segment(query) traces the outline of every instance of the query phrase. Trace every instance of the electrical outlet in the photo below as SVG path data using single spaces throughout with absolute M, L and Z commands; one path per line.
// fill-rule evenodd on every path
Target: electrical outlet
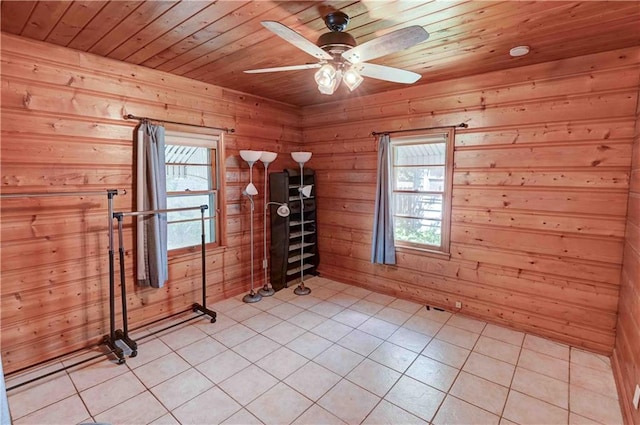
M 637 409 L 639 408 L 640 400 L 640 385 L 636 385 L 635 391 L 633 399 L 633 404 L 636 410 Z
M 458 309 L 462 308 L 462 303 L 460 301 L 456 301 L 455 305 Z

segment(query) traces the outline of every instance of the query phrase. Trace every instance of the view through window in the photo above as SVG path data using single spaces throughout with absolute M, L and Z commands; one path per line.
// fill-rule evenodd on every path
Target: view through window
M 401 137 L 392 139 L 393 189 L 394 232 L 397 245 L 423 248 L 449 253 L 450 205 L 451 181 L 452 133 L 443 132 L 417 136 Z
M 219 243 L 219 225 L 216 214 L 219 200 L 218 151 L 219 138 L 214 136 L 174 132 L 167 131 L 165 138 L 165 153 L 167 196 L 167 208 L 171 209 L 175 208 L 196 207 L 207 204 L 209 208 L 205 212 L 205 243 Z M 187 211 L 171 212 L 167 214 L 168 228 L 168 250 L 198 245 L 201 243 L 201 213 L 199 209 Z

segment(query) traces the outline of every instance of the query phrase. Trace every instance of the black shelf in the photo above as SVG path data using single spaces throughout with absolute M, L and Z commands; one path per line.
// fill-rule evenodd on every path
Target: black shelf
M 270 202 L 287 203 L 292 213 L 287 217 L 281 217 L 276 213 L 277 205 L 270 205 L 270 215 L 271 233 L 270 256 L 271 261 L 270 282 L 275 291 L 292 286 L 300 281 L 301 257 L 301 209 L 299 189 L 300 185 L 300 171 L 295 169 L 286 169 L 282 172 L 270 173 L 269 178 Z M 317 233 L 315 187 L 315 171 L 307 168 L 304 171 L 304 186 L 311 185 L 312 189 L 310 196 L 303 199 L 304 207 L 304 232 L 303 267 L 304 277 L 310 277 L 317 274 L 316 270 L 319 263 L 317 247 Z

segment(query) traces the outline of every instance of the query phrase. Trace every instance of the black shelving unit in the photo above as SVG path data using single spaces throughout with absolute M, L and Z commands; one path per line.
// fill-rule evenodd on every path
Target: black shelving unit
M 315 170 L 304 168 L 304 186 L 312 185 L 311 196 L 304 198 L 304 226 L 301 226 L 301 209 L 299 189 L 300 185 L 300 171 L 295 169 L 286 169 L 282 172 L 271 173 L 269 176 L 270 202 L 288 203 L 291 213 L 288 217 L 281 217 L 276 212 L 277 206 L 271 204 L 270 217 L 271 232 L 270 255 L 271 263 L 270 278 L 271 284 L 275 291 L 297 284 L 300 280 L 301 260 L 300 262 L 302 235 L 301 228 L 304 227 L 304 245 L 302 266 L 305 279 L 317 274 L 316 270 L 319 263 L 317 244 L 316 202 L 315 195 Z

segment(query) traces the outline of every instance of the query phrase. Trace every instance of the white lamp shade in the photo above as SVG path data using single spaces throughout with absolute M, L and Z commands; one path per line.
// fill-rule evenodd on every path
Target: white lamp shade
M 260 159 L 262 154 L 262 151 L 245 150 L 240 150 L 240 155 L 242 159 L 248 162 L 254 162 Z
M 305 163 L 311 158 L 312 154 L 311 152 L 292 152 L 291 155 L 294 161 L 298 163 Z
M 265 151 L 263 151 L 260 157 L 260 161 L 264 162 L 262 163 L 266 165 L 267 165 L 274 161 L 277 157 L 277 153 L 273 152 Z
M 279 216 L 283 217 L 287 217 L 290 215 L 290 211 L 289 207 L 285 204 L 283 204 L 278 207 L 277 211 L 276 211 Z
M 343 77 L 343 81 L 350 91 L 353 91 L 363 82 L 364 78 L 358 73 L 356 69 L 353 67 L 346 71 Z
M 253 183 L 249 183 L 246 188 L 245 191 L 247 195 L 254 196 L 258 194 L 258 193 L 257 189 Z
M 311 192 L 313 187 L 312 185 L 305 185 L 307 186 L 303 186 L 300 190 L 303 196 L 308 198 L 309 197 L 311 196 Z

